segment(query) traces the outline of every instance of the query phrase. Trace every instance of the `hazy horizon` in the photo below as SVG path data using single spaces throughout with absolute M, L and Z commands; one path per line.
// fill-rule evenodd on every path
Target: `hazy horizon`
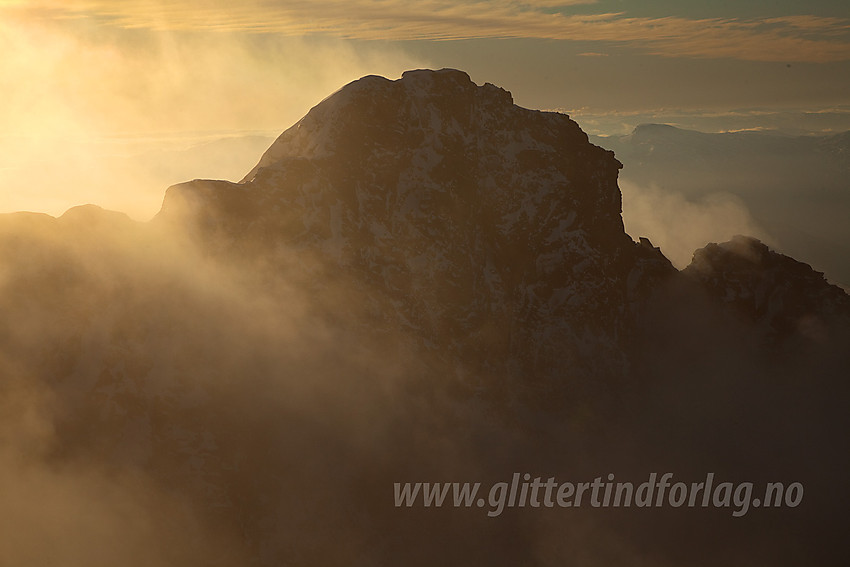
M 0 3 L 0 87 L 6 96 L 0 117 L 0 213 L 27 210 L 57 215 L 77 204 L 94 203 L 143 221 L 153 215 L 167 186 L 194 177 L 239 176 L 213 160 L 164 174 L 143 159 L 149 152 L 184 150 L 195 143 L 190 133 L 218 132 L 227 137 L 243 132 L 281 133 L 321 100 L 350 81 L 372 73 L 396 79 L 407 69 L 452 67 L 466 71 L 476 83 L 492 82 L 512 92 L 520 107 L 568 112 L 591 135 L 622 135 L 641 122 L 660 122 L 698 130 L 775 129 L 796 133 L 850 130 L 850 8 L 839 2 L 759 2 L 737 7 L 708 7 L 696 2 L 624 2 L 587 0 L 457 3 L 440 0 L 409 4 L 360 0 L 348 4 L 343 16 L 331 2 L 296 3 L 251 1 L 234 5 L 208 0 L 164 4 L 151 0 L 130 3 L 8 0 Z M 232 167 L 249 170 L 260 155 L 233 155 Z M 126 141 L 146 137 L 144 148 Z
M 167 186 L 197 178 L 238 181 L 255 165 L 264 151 L 286 128 L 285 129 L 151 132 L 95 137 L 56 137 L 0 136 L 0 145 L 5 157 L 0 159 L 0 213 L 31 212 L 60 216 L 74 206 L 92 204 L 127 214 L 136 221 L 147 221 L 157 213 Z M 829 129 L 824 120 L 814 120 L 805 112 L 767 114 L 774 119 L 759 121 L 766 126 L 753 126 L 756 119 L 752 114 L 735 113 L 706 116 L 690 113 L 666 112 L 662 114 L 631 113 L 621 116 L 586 114 L 553 108 L 572 117 L 588 135 L 600 137 L 599 143 L 605 146 L 605 138 L 623 136 L 644 124 L 662 124 L 705 133 L 756 131 L 792 136 L 826 135 L 850 131 L 850 113 L 830 122 L 847 128 Z M 230 154 L 224 163 L 216 145 L 226 146 Z M 251 139 L 253 143 L 240 143 Z

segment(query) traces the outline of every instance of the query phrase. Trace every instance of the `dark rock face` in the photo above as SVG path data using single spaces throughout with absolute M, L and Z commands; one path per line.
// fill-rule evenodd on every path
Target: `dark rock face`
M 566 115 L 527 110 L 514 105 L 510 93 L 492 85 L 476 86 L 463 71 L 408 71 L 397 82 L 373 76 L 352 83 L 319 104 L 275 142 L 241 184 L 197 181 L 170 188 L 160 216 L 168 217 L 186 201 L 199 200 L 196 217 L 241 238 L 272 238 L 321 255 L 337 268 L 362 279 L 377 295 L 394 298 L 393 314 L 429 341 L 443 344 L 455 357 L 475 352 L 483 364 L 517 368 L 518 375 L 554 378 L 566 373 L 577 376 L 623 371 L 624 361 L 619 339 L 633 322 L 628 305 L 640 295 L 645 279 L 673 272 L 667 260 L 636 245 L 623 231 L 617 173 L 621 166 L 612 153 L 589 143 L 586 135 Z
M 842 289 L 827 282 L 823 273 L 815 271 L 810 266 L 771 250 L 757 239 L 737 236 L 730 241 L 719 244 L 713 243 L 695 252 L 692 263 L 683 271 L 685 275 L 694 279 L 725 305 L 761 326 L 766 334 L 776 337 L 786 337 L 800 332 L 818 334 L 817 330 L 849 324 L 846 316 L 850 311 L 850 298 Z
M 681 274 L 646 237 L 635 243 L 623 230 L 615 155 L 593 145 L 568 116 L 520 109 L 502 88 L 475 85 L 462 71 L 410 71 L 397 81 L 368 76 L 339 90 L 279 137 L 241 184 L 201 179 L 168 188 L 160 216 L 147 226 L 88 205 L 57 219 L 28 215 L 0 218 L 0 465 L 27 506 L 44 492 L 43 478 L 63 503 L 92 500 L 92 484 L 105 486 L 91 506 L 92 525 L 69 526 L 48 514 L 23 514 L 22 534 L 46 524 L 49 539 L 88 541 L 130 518 L 142 518 L 114 537 L 115 565 L 408 565 L 471 564 L 515 565 L 624 564 L 753 565 L 831 564 L 843 552 L 847 457 L 835 447 L 846 427 L 849 297 L 810 268 L 745 237 L 704 247 Z M 804 482 L 808 507 L 732 519 L 730 508 L 686 510 L 515 509 L 490 519 L 487 508 L 395 508 L 392 499 L 393 482 L 504 482 L 515 472 L 581 483 L 609 473 L 635 483 L 671 469 L 682 482 L 701 481 L 709 471 L 727 480 Z M 46 564 L 39 548 L 22 545 L 9 552 L 17 564 Z M 81 545 L 60 545 L 67 564 L 97 564 Z M 5 509 L 21 509 L 20 503 L 0 494 Z

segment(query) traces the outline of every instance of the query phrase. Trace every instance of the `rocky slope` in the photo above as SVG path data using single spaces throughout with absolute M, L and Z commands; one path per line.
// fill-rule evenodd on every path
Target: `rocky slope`
M 623 229 L 617 175 L 620 164 L 611 153 L 589 143 L 586 135 L 566 115 L 527 110 L 514 105 L 510 93 L 489 84 L 477 87 L 463 71 L 408 71 L 397 82 L 374 76 L 358 80 L 326 99 L 279 137 L 241 184 L 195 181 L 169 188 L 159 218 L 180 218 L 185 210 L 207 231 L 222 231 L 241 240 L 268 241 L 272 251 L 281 242 L 332 263 L 334 269 L 361 280 L 374 296 L 392 299 L 392 316 L 429 343 L 446 347 L 450 357 L 473 357 L 480 365 L 515 368 L 519 378 L 562 380 L 564 375 L 622 374 L 626 363 L 619 340 L 634 323 L 631 307 L 655 278 L 673 271 L 662 255 L 634 243 Z
M 91 206 L 72 209 L 59 220 L 35 214 L 0 217 L 0 479 L 4 480 L 2 533 L 13 535 L 0 558 L 14 564 L 122 565 L 527 564 L 768 565 L 833 564 L 843 551 L 847 456 L 837 448 L 846 427 L 849 297 L 807 266 L 744 237 L 696 251 L 692 265 L 679 273 L 646 238 L 634 242 L 623 230 L 617 177 L 620 164 L 611 152 L 596 147 L 566 115 L 522 109 L 499 87 L 475 85 L 462 71 L 419 71 L 395 81 L 366 76 L 327 98 L 275 142 L 241 183 L 198 180 L 168 188 L 160 215 L 147 226 Z M 807 506 L 736 518 L 723 510 L 515 510 L 494 520 L 480 509 L 393 508 L 393 482 L 504 481 L 517 471 L 581 482 L 610 472 L 635 483 L 666 469 L 697 482 L 709 471 L 737 480 L 804 482 Z

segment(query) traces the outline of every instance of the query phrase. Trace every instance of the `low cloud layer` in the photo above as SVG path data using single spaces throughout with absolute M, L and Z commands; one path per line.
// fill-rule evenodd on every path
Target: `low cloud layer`
M 775 131 L 782 134 L 795 135 L 839 133 L 850 130 L 850 105 L 836 105 L 832 107 L 812 108 L 799 107 L 775 108 L 709 109 L 661 108 L 625 111 L 605 111 L 598 108 L 559 108 L 554 110 L 568 114 L 579 123 L 583 130 L 592 135 L 613 136 L 630 134 L 638 125 L 653 123 L 668 124 L 679 128 L 713 133 L 744 131 Z M 594 142 L 604 147 L 607 143 L 603 137 Z
M 0 213 L 27 210 L 59 215 L 72 206 L 93 203 L 147 220 L 158 210 L 165 187 L 197 177 L 239 179 L 254 165 L 268 144 L 243 143 L 246 135 L 277 136 L 329 93 L 365 74 L 378 73 L 395 76 L 422 63 L 396 49 L 353 45 L 333 38 L 308 40 L 304 38 L 121 30 L 110 26 L 90 26 L 86 20 L 73 19 L 64 9 L 20 13 L 0 4 L 0 90 L 5 96 L 0 112 Z M 232 156 L 210 147 L 206 153 L 199 145 L 229 138 Z
M 621 180 L 620 185 L 623 195 L 623 215 L 626 231 L 634 237 L 645 236 L 658 246 L 677 268 L 681 269 L 690 264 L 694 251 L 710 242 L 724 242 L 739 234 L 752 236 L 772 244 L 773 240 L 753 219 L 741 199 L 731 194 L 720 192 L 689 199 L 682 193 L 656 186 L 644 187 L 629 181 Z
M 840 478 L 847 458 L 830 446 L 845 425 L 842 340 L 825 326 L 815 342 L 792 338 L 781 361 L 767 362 L 751 327 L 728 320 L 702 298 L 685 294 L 646 320 L 637 337 L 636 379 L 610 382 L 605 373 L 580 379 L 566 369 L 556 376 L 517 376 L 486 343 L 459 332 L 424 341 L 396 312 L 395 299 L 377 289 L 371 296 L 362 279 L 308 250 L 244 240 L 217 242 L 156 222 L 145 226 L 93 208 L 82 208 L 57 219 L 26 215 L 0 217 L 0 453 L 1 563 L 16 565 L 234 566 L 344 564 L 348 565 L 466 563 L 557 565 L 579 557 L 589 565 L 623 564 L 714 565 L 731 550 L 745 563 L 781 565 L 784 557 L 804 552 L 831 559 L 846 501 Z M 805 508 L 752 511 L 743 521 L 728 510 L 516 509 L 491 519 L 482 508 L 394 508 L 393 482 L 502 482 L 515 472 L 579 482 L 612 473 L 622 480 L 641 482 L 654 470 L 697 482 L 710 471 L 727 480 L 802 482 L 806 488 Z M 732 209 L 719 203 L 685 216 L 692 224 L 707 223 Z M 444 345 L 483 350 L 494 363 L 486 370 Z

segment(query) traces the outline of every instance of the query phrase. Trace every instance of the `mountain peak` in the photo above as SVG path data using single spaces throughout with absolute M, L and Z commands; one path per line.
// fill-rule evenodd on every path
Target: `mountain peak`
M 47 537 L 71 544 L 113 534 L 132 564 L 141 545 L 157 549 L 145 564 L 192 565 L 561 565 L 580 555 L 595 564 L 718 565 L 734 556 L 741 565 L 834 565 L 844 554 L 847 455 L 839 449 L 849 423 L 850 297 L 825 282 L 822 275 L 748 237 L 706 246 L 682 275 L 646 237 L 635 243 L 623 230 L 617 181 L 620 165 L 612 153 L 594 145 L 567 115 L 519 108 L 499 87 L 475 85 L 464 72 L 417 70 L 394 80 L 366 76 L 328 97 L 278 139 L 246 182 L 195 180 L 168 188 L 159 226 L 110 224 L 111 214 L 93 206 L 73 208 L 60 219 L 0 215 L 0 370 L 3 481 L 12 480 L 7 517 L 25 509 L 21 534 L 52 528 Z M 505 489 L 482 510 L 418 509 L 417 488 L 389 502 L 389 484 L 432 479 L 502 482 L 516 470 L 566 472 L 576 480 L 612 470 L 627 483 L 675 470 L 685 482 L 717 473 L 713 510 L 677 512 L 674 494 L 651 514 L 629 508 L 593 512 L 548 514 L 532 505 L 505 509 Z M 27 504 L 46 495 L 60 502 L 92 504 L 79 536 L 68 531 L 67 506 L 32 515 Z M 741 520 L 764 481 L 779 480 L 776 503 Z M 111 528 L 131 516 L 147 529 L 128 539 Z M 3 563 L 48 565 L 27 549 Z M 730 506 L 734 479 L 756 480 L 740 485 Z M 98 563 L 74 555 L 64 563 Z
M 465 72 L 460 70 L 448 68 L 444 68 L 439 70 L 423 69 L 409 70 L 403 72 L 400 80 L 409 86 L 416 85 L 431 86 L 438 82 L 445 84 L 453 83 L 463 86 L 475 86 L 469 75 Z
M 397 238 L 428 235 L 453 247 L 461 246 L 456 234 L 438 233 L 437 226 L 450 227 L 487 223 L 493 238 L 508 239 L 524 233 L 541 249 L 552 248 L 583 233 L 594 243 L 616 250 L 632 244 L 622 228 L 620 193 L 616 181 L 620 164 L 610 152 L 590 143 L 586 134 L 565 114 L 530 110 L 516 106 L 510 93 L 491 84 L 476 85 L 465 72 L 452 69 L 406 71 L 399 80 L 373 76 L 362 77 L 326 98 L 276 140 L 241 184 L 194 181 L 170 189 L 162 210 L 179 210 L 180 201 L 191 201 L 203 192 L 208 211 L 212 203 L 227 202 L 227 210 L 240 209 L 226 194 L 270 211 L 294 200 L 299 208 L 321 206 L 324 212 L 305 212 L 307 220 L 326 216 L 328 207 L 343 207 L 337 212 L 350 223 L 349 237 L 366 226 L 384 225 L 386 233 Z M 326 234 L 330 228 L 326 224 L 318 233 Z
M 467 83 L 473 83 L 469 75 L 464 71 L 452 68 L 445 68 L 437 70 L 420 68 L 404 71 L 401 77 L 403 79 L 412 79 L 417 78 L 427 80 L 432 80 L 436 77 L 441 77 Z
M 419 69 L 404 72 L 399 80 L 391 80 L 375 75 L 366 76 L 348 84 L 323 100 L 298 122 L 280 136 L 243 180 L 251 180 L 260 170 L 291 158 L 320 158 L 351 150 L 353 145 L 367 141 L 389 147 L 409 143 L 423 132 L 438 131 L 448 134 L 454 134 L 469 127 L 473 121 L 489 116 L 505 117 L 514 112 L 513 98 L 509 92 L 488 83 L 482 86 L 476 85 L 465 72 L 452 69 L 432 70 Z
M 93 204 L 86 204 L 72 207 L 59 217 L 59 221 L 65 224 L 71 224 L 89 228 L 107 226 L 113 227 L 134 224 L 128 215 L 122 212 L 108 210 Z
M 524 109 L 514 104 L 510 93 L 491 84 L 477 85 L 461 70 L 411 70 L 395 81 L 372 75 L 352 82 L 321 102 L 277 139 L 242 183 L 195 181 L 170 188 L 162 211 L 167 216 L 189 211 L 188 223 L 224 236 L 224 247 L 237 240 L 270 243 L 265 256 L 271 262 L 280 241 L 331 266 L 333 272 L 355 274 L 373 294 L 375 304 L 391 299 L 400 319 L 436 344 L 441 336 L 485 334 L 514 365 L 543 368 L 543 362 L 564 359 L 547 336 L 568 336 L 586 352 L 612 352 L 605 364 L 618 365 L 616 342 L 628 320 L 621 308 L 651 286 L 643 284 L 673 269 L 658 251 L 642 249 L 624 232 L 617 176 L 621 165 L 610 151 L 591 144 L 579 126 L 565 114 Z M 521 331 L 511 330 L 516 320 L 534 321 Z M 573 359 L 570 371 L 581 372 Z
M 694 278 L 710 293 L 748 318 L 760 322 L 782 336 L 793 333 L 811 322 L 846 317 L 850 310 L 850 298 L 842 289 L 827 282 L 823 273 L 815 270 L 809 265 L 774 251 L 756 238 L 738 235 L 727 242 L 711 243 L 694 253 L 693 262 L 682 272 L 687 276 Z

